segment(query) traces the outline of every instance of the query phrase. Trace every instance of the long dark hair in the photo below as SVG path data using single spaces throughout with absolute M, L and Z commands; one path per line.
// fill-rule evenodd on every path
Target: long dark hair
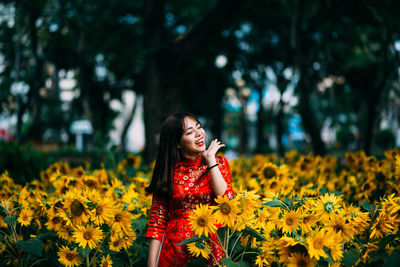
M 178 112 L 172 114 L 166 118 L 161 127 L 158 153 L 150 185 L 145 190 L 149 193 L 154 193 L 158 196 L 167 199 L 171 198 L 173 192 L 172 181 L 176 164 L 181 161 L 182 156 L 178 148 L 178 145 L 184 132 L 185 118 L 188 117 L 193 119 L 198 122 L 200 121 L 193 115 L 187 112 Z

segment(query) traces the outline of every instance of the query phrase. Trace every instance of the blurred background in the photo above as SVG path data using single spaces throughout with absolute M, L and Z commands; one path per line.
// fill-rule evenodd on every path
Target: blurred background
M 368 154 L 380 155 L 386 149 L 400 146 L 399 115 L 400 99 L 400 1 L 372 1 L 255 0 L 249 1 L 227 0 L 173 0 L 169 1 L 75 0 L 3 0 L 0 4 L 0 147 L 0 170 L 13 170 L 21 173 L 13 177 L 31 177 L 54 161 L 63 160 L 72 164 L 88 160 L 93 165 L 114 162 L 116 157 L 131 153 L 140 154 L 148 164 L 155 159 L 159 129 L 163 120 L 173 111 L 188 111 L 199 117 L 206 129 L 209 138 L 220 138 L 227 146 L 225 153 L 230 158 L 258 153 L 276 153 L 280 156 L 294 148 L 303 153 L 343 155 L 347 151 L 363 150 Z

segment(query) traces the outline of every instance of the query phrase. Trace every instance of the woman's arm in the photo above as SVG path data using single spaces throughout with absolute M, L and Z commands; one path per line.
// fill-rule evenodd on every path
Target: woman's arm
M 157 259 L 159 252 L 161 244 L 161 241 L 157 240 L 158 239 L 151 238 L 149 245 L 148 265 L 148 267 L 156 267 Z
M 151 209 L 147 231 L 146 236 L 148 238 L 150 238 L 149 250 L 148 261 L 148 266 L 155 267 L 160 248 L 162 241 L 163 236 L 166 230 L 167 225 L 169 220 L 168 209 L 168 204 L 166 200 L 158 197 L 154 192 L 153 196 Z
M 215 194 L 219 195 L 223 195 L 225 192 L 227 188 L 227 184 L 222 175 L 220 170 L 218 166 L 217 166 L 210 169 L 210 175 L 212 183 L 213 190 Z M 216 139 L 211 142 L 211 143 L 209 147 L 203 154 L 204 157 L 209 167 L 211 167 L 218 163 L 217 162 L 215 155 L 216 153 L 220 148 L 225 146 L 226 145 L 220 143 L 217 139 Z

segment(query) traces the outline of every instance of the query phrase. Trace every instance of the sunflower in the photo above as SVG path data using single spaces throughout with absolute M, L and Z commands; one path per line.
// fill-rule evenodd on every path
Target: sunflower
M 320 217 L 320 220 L 324 222 L 328 221 L 338 210 L 340 206 L 339 205 L 340 197 L 337 197 L 333 194 L 332 194 L 327 193 L 323 195 L 319 197 L 319 198 L 316 202 L 316 207 L 315 209 L 317 218 L 318 217 Z
M 91 218 L 93 222 L 97 225 L 101 225 L 105 223 L 111 223 L 115 217 L 114 213 L 115 213 L 116 209 L 113 203 L 114 203 L 112 199 L 110 198 L 105 197 L 104 199 L 100 200 L 96 207 L 94 212 L 94 216 Z
M 209 234 L 210 233 L 214 233 L 217 229 L 216 225 L 215 227 L 216 220 L 215 216 L 212 214 L 213 210 L 207 205 L 200 204 L 192 211 L 194 211 L 194 215 L 189 215 L 188 220 L 189 218 L 189 223 L 192 229 L 192 231 L 194 231 L 196 235 L 200 236 L 204 234 L 207 238 Z
M 268 252 L 262 252 L 262 253 L 258 255 L 255 262 L 255 266 L 261 267 L 265 266 L 269 266 L 271 264 L 268 261 L 269 256 L 270 256 Z
M 77 177 L 80 178 L 85 176 L 86 174 L 86 173 L 82 166 L 79 166 L 73 169 L 72 170 L 72 174 Z
M 321 230 L 316 230 L 312 235 L 306 238 L 308 245 L 308 252 L 311 258 L 316 258 L 314 259 L 319 260 L 321 256 L 322 257 L 327 258 L 328 256 L 324 250 L 324 247 L 330 247 L 334 241 L 332 236 L 327 234 L 327 231 L 323 229 L 319 229 Z
M 264 164 L 259 171 L 259 176 L 262 181 L 271 179 L 275 177 L 278 177 L 279 172 L 279 168 L 274 164 L 270 162 L 268 162 Z
M 99 228 L 88 225 L 86 226 L 77 226 L 75 231 L 73 235 L 75 242 L 79 244 L 82 248 L 84 248 L 88 245 L 91 249 L 95 248 L 103 238 L 103 231 Z
M 69 245 L 73 240 L 73 231 L 72 226 L 64 226 L 63 224 L 63 226 L 59 228 L 56 232 L 59 237 L 65 240 Z
M 53 202 L 50 208 L 50 209 L 47 210 L 48 217 L 52 217 L 56 216 L 57 213 L 59 209 L 64 209 L 64 204 L 62 200 L 61 199 L 57 199 L 57 200 Z M 50 203 L 51 205 L 51 202 Z
M 132 215 L 130 212 L 121 210 L 115 210 L 113 214 L 113 219 L 107 224 L 120 236 L 118 237 L 122 237 L 124 233 L 128 235 L 130 228 L 131 230 L 132 219 Z
M 295 253 L 291 253 L 289 258 L 288 259 L 288 264 L 285 266 L 290 267 L 311 267 L 316 265 L 316 262 L 312 260 L 311 260 L 310 256 L 299 253 L 293 252 Z
M 217 207 L 217 211 L 213 214 L 215 215 L 218 222 L 224 225 L 227 225 L 232 228 L 234 224 L 235 218 L 240 211 L 239 207 L 239 203 L 237 198 L 235 198 L 231 200 L 225 195 L 226 196 L 221 196 L 219 195 L 215 201 L 215 202 L 219 204 Z
M 260 206 L 259 200 L 260 196 L 256 194 L 256 191 L 251 191 L 243 190 L 241 186 L 239 192 L 236 196 L 235 198 L 239 200 L 239 206 L 243 214 L 253 214 L 256 209 Z
M 394 229 L 394 227 L 391 222 L 392 222 L 392 218 L 386 215 L 382 215 L 380 214 L 376 219 L 376 220 L 371 229 L 370 238 L 381 238 L 387 234 L 392 232 Z
M 140 166 L 140 162 L 141 164 L 142 159 L 140 155 L 129 154 L 124 160 L 124 162 L 127 166 L 131 166 L 136 169 L 138 169 Z
M 100 189 L 100 185 L 99 180 L 96 176 L 92 176 L 88 175 L 83 178 L 83 184 L 88 188 L 93 190 L 94 189 L 98 190 Z
M 29 225 L 33 218 L 33 213 L 30 209 L 24 208 L 23 208 L 20 213 L 17 221 L 22 225 L 20 226 L 27 226 Z
M 58 253 L 57 251 L 57 254 L 59 258 L 59 262 L 67 267 L 69 267 L 78 266 L 82 264 L 82 259 L 78 252 L 76 251 L 77 249 L 71 250 L 66 246 L 62 246 L 62 247 Z
M 282 230 L 283 233 L 289 234 L 292 232 L 292 228 L 295 231 L 297 231 L 300 225 L 300 218 L 301 216 L 298 211 L 290 210 L 292 211 L 285 211 L 282 217 L 279 221 L 281 223 L 277 226 Z
M 287 236 L 284 235 L 284 236 L 280 238 L 277 244 L 277 250 L 279 251 L 279 255 L 280 257 L 278 262 L 283 263 L 287 262 L 288 258 L 291 254 L 291 253 L 296 252 L 301 253 L 306 255 L 307 253 L 307 248 L 299 241 L 291 237 Z
M 349 222 L 354 228 L 356 232 L 362 232 L 369 224 L 369 220 L 370 220 L 368 212 L 361 212 L 360 208 L 358 207 L 353 206 L 352 204 L 348 205 L 345 203 L 343 203 L 343 209 L 339 214 L 346 218 Z
M 61 228 L 63 221 L 62 217 L 56 216 L 51 216 L 47 222 L 45 224 L 48 230 L 52 230 L 57 231 Z
M 396 155 L 395 158 L 395 177 L 396 179 L 400 179 L 400 156 L 398 155 Z
M 313 227 L 315 227 L 316 223 L 318 219 L 317 218 L 314 214 L 306 214 L 302 219 L 301 227 L 303 235 L 311 232 Z
M 65 196 L 64 205 L 65 208 L 63 210 L 59 209 L 57 214 L 65 220 L 67 225 L 79 225 L 87 223 L 92 213 L 87 206 L 86 203 L 89 200 L 81 194 L 84 192 L 78 189 L 74 189 L 67 192 Z
M 104 256 L 102 257 L 100 266 L 103 267 L 108 267 L 113 265 L 113 262 L 110 256 L 111 255 L 107 255 L 106 257 Z
M 265 187 L 264 187 L 266 191 L 269 191 L 277 193 L 281 190 L 282 182 L 279 177 L 275 177 L 271 179 L 265 181 Z
M 187 247 L 191 255 L 197 257 L 200 255 L 206 259 L 208 260 L 209 258 L 210 252 L 211 250 L 209 245 L 203 240 L 201 240 L 191 243 L 188 244 Z
M 125 242 L 123 238 L 117 238 L 113 240 L 110 240 L 109 247 L 110 250 L 118 252 L 123 248 L 125 247 Z
M 338 237 L 336 235 L 335 240 L 329 248 L 330 250 L 330 254 L 332 258 L 335 262 L 340 262 L 343 256 L 343 252 L 342 247 L 343 241 L 342 241 L 336 238 Z
M 339 241 L 344 242 L 350 241 L 356 233 L 356 231 L 354 227 L 349 223 L 348 223 L 346 218 L 340 215 L 335 215 L 331 220 L 328 226 L 328 229 L 335 233 L 339 237 Z

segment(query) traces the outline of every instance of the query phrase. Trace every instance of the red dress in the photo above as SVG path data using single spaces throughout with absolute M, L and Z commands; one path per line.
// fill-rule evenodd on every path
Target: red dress
M 146 237 L 154 238 L 162 241 L 161 250 L 158 262 L 158 266 L 162 267 L 169 266 L 177 266 L 184 267 L 190 260 L 191 256 L 186 246 L 175 246 L 180 242 L 194 235 L 190 228 L 188 217 L 189 213 L 200 203 L 204 204 L 215 205 L 214 199 L 216 196 L 212 189 L 210 173 L 207 169 L 208 166 L 201 155 L 194 160 L 185 159 L 177 165 L 174 176 L 173 183 L 173 196 L 167 201 L 159 198 L 154 193 Z M 232 188 L 229 164 L 225 157 L 221 156 L 217 156 L 217 163 L 223 177 L 227 184 L 227 188 L 224 194 L 231 198 L 235 196 Z M 222 249 L 210 242 L 214 255 L 220 264 L 223 256 Z M 211 255 L 208 264 L 213 265 L 217 264 Z M 217 244 L 218 242 L 215 233 L 211 237 Z

